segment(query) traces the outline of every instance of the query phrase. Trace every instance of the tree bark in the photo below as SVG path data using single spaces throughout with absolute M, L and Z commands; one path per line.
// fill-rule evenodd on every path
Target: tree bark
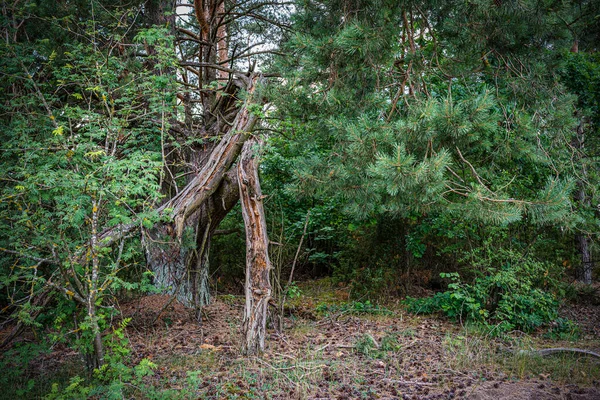
M 581 264 L 576 273 L 576 278 L 583 283 L 588 284 L 592 284 L 592 276 L 593 264 L 590 246 L 591 239 L 586 233 L 577 233 L 575 236 L 576 246 L 581 258 Z M 581 208 L 590 208 L 590 201 L 585 191 L 585 180 L 587 176 L 586 166 L 582 163 L 581 178 L 577 183 L 577 189 L 575 193 L 575 199 Z M 583 158 L 581 154 L 584 150 L 585 133 L 584 132 L 584 120 L 581 118 L 576 130 L 576 135 L 574 139 L 573 144 L 578 154 L 580 160 Z
M 256 355 L 264 350 L 268 304 L 271 297 L 272 290 L 270 280 L 271 265 L 268 252 L 268 239 L 262 196 L 258 174 L 258 162 L 253 153 L 258 142 L 254 137 L 244 145 L 238 168 L 238 174 L 241 204 L 246 234 L 246 281 L 245 286 L 246 302 L 243 323 L 245 338 L 244 352 L 249 355 Z
M 576 237 L 577 247 L 581 257 L 581 265 L 577 272 L 577 279 L 583 283 L 588 284 L 592 284 L 592 278 L 593 262 L 591 258 L 590 245 L 591 240 L 588 235 L 582 234 L 577 234 Z
M 181 237 L 186 221 L 218 188 L 225 175 L 240 153 L 243 145 L 249 136 L 258 118 L 250 109 L 252 104 L 261 104 L 262 100 L 253 98 L 258 84 L 263 81 L 261 75 L 256 75 L 247 81 L 248 97 L 245 104 L 238 112 L 232 125 L 223 136 L 200 171 L 185 188 L 170 200 L 160 207 L 159 212 L 170 210 L 175 226 L 177 237 Z
M 245 104 L 240 108 L 231 127 L 219 125 L 219 119 L 212 121 L 220 128 L 228 129 L 221 140 L 214 145 L 209 145 L 202 151 L 198 149 L 190 160 L 196 167 L 197 173 L 179 193 L 162 205 L 158 211 L 164 216 L 168 216 L 171 222 L 159 224 L 144 235 L 144 243 L 149 267 L 154 274 L 154 281 L 157 286 L 164 288 L 167 293 L 174 295 L 186 306 L 194 308 L 199 319 L 201 307 L 209 302 L 208 277 L 208 268 L 209 252 L 212 235 L 221 222 L 238 201 L 239 195 L 236 170 L 230 167 L 239 156 L 243 145 L 252 130 L 258 116 L 250 112 L 250 105 L 255 103 L 253 97 L 258 82 L 261 78 L 257 75 L 248 80 L 248 97 Z M 219 103 L 224 107 L 229 100 Z M 210 130 L 217 131 L 212 126 Z
M 154 284 L 164 288 L 166 292 L 177 297 L 180 302 L 189 307 L 195 308 L 198 316 L 201 307 L 209 303 L 210 299 L 208 281 L 210 244 L 213 235 L 220 223 L 239 200 L 239 193 L 236 169 L 231 169 L 225 176 L 218 189 L 186 223 L 186 229 L 179 241 L 171 224 L 163 224 L 146 233 L 144 238 L 148 265 L 154 275 Z
M 88 362 L 88 368 L 90 371 L 94 369 L 99 368 L 104 364 L 104 351 L 101 333 L 98 321 L 98 316 L 96 312 L 96 301 L 98 297 L 99 262 L 97 233 L 98 221 L 99 205 L 101 201 L 94 199 L 92 202 L 92 215 L 91 250 L 90 255 L 92 263 L 92 267 L 91 274 L 87 277 L 88 281 L 87 296 L 87 310 L 89 320 L 94 337 L 93 342 L 93 353 Z
M 228 59 L 228 48 L 227 31 L 227 27 L 224 22 L 225 14 L 225 0 L 219 0 L 217 8 L 217 43 L 218 61 L 221 63 Z M 226 72 L 218 69 L 217 74 L 218 79 L 227 79 L 229 74 Z

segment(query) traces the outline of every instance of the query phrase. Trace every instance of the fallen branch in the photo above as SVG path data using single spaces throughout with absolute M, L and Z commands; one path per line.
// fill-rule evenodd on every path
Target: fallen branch
M 543 357 L 559 353 L 568 353 L 586 355 L 598 358 L 600 358 L 600 354 L 592 351 L 583 349 L 575 348 L 546 348 L 548 349 L 532 350 L 519 350 L 516 354 L 523 355 L 537 355 Z
M 534 350 L 517 350 L 511 349 L 504 347 L 500 347 L 500 350 L 508 352 L 514 354 L 518 355 L 535 356 L 539 356 L 543 357 L 548 356 L 555 354 L 562 353 L 570 353 L 578 355 L 584 355 L 591 356 L 596 358 L 600 358 L 600 354 L 589 350 L 576 348 L 550 348 Z

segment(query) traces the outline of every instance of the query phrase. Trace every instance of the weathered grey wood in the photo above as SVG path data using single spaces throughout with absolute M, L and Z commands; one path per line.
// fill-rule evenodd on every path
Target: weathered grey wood
M 518 354 L 527 355 L 538 355 L 543 357 L 559 353 L 569 353 L 585 355 L 600 358 L 600 354 L 596 353 L 592 351 L 583 349 L 575 348 L 546 348 L 548 349 L 530 350 L 522 350 L 518 351 Z
M 238 167 L 238 176 L 240 192 L 240 199 L 246 234 L 246 281 L 245 288 L 246 300 L 243 323 L 245 338 L 244 352 L 249 355 L 258 354 L 264 350 L 268 305 L 271 298 L 272 290 L 270 279 L 271 264 L 268 252 L 269 241 L 267 231 L 263 203 L 263 199 L 258 174 L 258 163 L 256 157 L 252 154 L 258 142 L 253 138 L 245 143 Z

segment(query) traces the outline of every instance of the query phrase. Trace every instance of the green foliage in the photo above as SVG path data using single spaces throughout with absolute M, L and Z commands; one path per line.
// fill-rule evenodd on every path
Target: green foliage
M 569 111 L 573 98 L 564 94 L 564 103 L 550 107 L 541 106 L 550 94 L 563 95 L 550 79 L 535 75 L 538 92 L 525 96 L 512 89 L 531 85 L 526 74 L 517 76 L 499 64 L 520 55 L 513 46 L 515 39 L 531 45 L 529 60 L 546 60 L 545 49 L 538 47 L 539 27 L 553 19 L 545 13 L 534 29 L 526 22 L 527 14 L 517 8 L 511 22 L 519 32 L 505 32 L 503 12 L 478 4 L 463 16 L 463 4 L 427 4 L 432 15 L 461 15 L 462 24 L 449 18 L 427 19 L 428 12 L 415 15 L 409 6 L 401 2 L 366 1 L 349 7 L 354 11 L 332 9 L 330 14 L 321 17 L 319 8 L 305 3 L 299 5 L 297 21 L 302 33 L 291 37 L 286 45 L 295 56 L 282 59 L 280 66 L 289 81 L 274 94 L 283 120 L 282 127 L 292 133 L 297 143 L 289 145 L 295 148 L 298 186 L 307 194 L 338 199 L 348 215 L 365 220 L 380 216 L 404 218 L 414 213 L 448 212 L 460 218 L 496 224 L 510 224 L 526 216 L 536 223 L 563 223 L 571 219 L 570 196 L 574 184 L 566 177 L 556 178 L 557 160 L 566 160 L 552 142 L 571 136 Z M 486 49 L 489 30 L 480 31 L 482 25 L 490 28 L 500 42 L 506 43 L 506 48 L 495 50 L 498 64 L 491 70 L 474 70 Z M 465 37 L 458 26 L 469 25 L 483 37 Z M 417 35 L 411 29 L 426 30 L 433 36 L 447 34 L 441 42 L 422 33 Z M 538 138 L 539 131 L 545 132 L 543 140 Z
M 47 354 L 50 350 L 46 344 L 36 344 L 38 343 L 24 344 L 20 343 L 13 348 L 5 352 L 0 359 L 0 368 L 3 372 L 0 376 L 0 386 L 7 389 L 10 388 L 14 389 L 14 395 L 20 398 L 28 397 L 36 387 L 36 382 L 31 375 L 26 372 L 29 364 L 38 357 L 43 354 Z
M 373 356 L 377 351 L 379 347 L 378 343 L 372 335 L 368 334 L 362 334 L 356 341 L 354 348 L 356 351 L 368 357 Z
M 86 399 L 94 396 L 104 398 L 117 399 L 145 388 L 151 393 L 154 389 L 145 385 L 144 377 L 152 375 L 157 366 L 147 359 L 143 359 L 136 365 L 131 365 L 131 351 L 124 331 L 128 320 L 123 320 L 112 332 L 104 336 L 105 348 L 105 364 L 90 375 L 74 375 L 70 372 L 68 379 L 63 377 L 63 372 L 58 373 L 52 378 L 33 376 L 31 370 L 31 363 L 42 354 L 48 353 L 50 349 L 47 344 L 27 344 L 19 345 L 4 353 L 0 361 L 0 366 L 4 372 L 0 378 L 0 384 L 5 388 L 11 388 L 9 392 L 19 397 L 29 397 L 38 396 L 44 392 L 46 399 Z M 81 346 L 89 348 L 89 339 L 81 338 Z M 77 365 L 77 373 L 81 372 L 81 365 Z M 87 350 L 79 348 L 85 354 Z
M 551 339 L 558 340 L 566 340 L 573 341 L 579 339 L 581 330 L 573 321 L 563 318 L 559 317 L 552 323 L 550 328 L 544 336 Z
M 401 349 L 400 345 L 397 338 L 394 334 L 387 334 L 382 337 L 379 342 L 370 334 L 366 333 L 358 337 L 354 345 L 354 350 L 357 352 L 362 354 L 367 357 L 376 359 L 385 357 L 388 352 L 396 352 Z
M 47 400 L 56 400 L 79 399 L 86 399 L 90 396 L 91 388 L 84 385 L 84 379 L 78 376 L 74 376 L 76 377 L 71 378 L 68 385 L 64 389 L 60 389 L 58 384 L 56 383 L 52 385 L 52 390 L 46 397 Z
M 25 29 L 30 29 L 31 20 L 44 20 L 43 24 L 52 28 L 29 37 L 17 35 L 0 45 L 2 69 L 8 72 L 0 77 L 2 106 L 0 167 L 2 171 L 0 207 L 0 247 L 3 251 L 0 267 L 0 286 L 5 294 L 1 299 L 19 320 L 32 327 L 53 326 L 52 339 L 66 342 L 87 355 L 91 355 L 93 338 L 107 328 L 115 312 L 111 305 L 115 296 L 125 290 L 148 289 L 149 279 L 138 271 L 143 262 L 139 239 L 122 238 L 113 248 L 96 242 L 103 229 L 119 228 L 137 221 L 148 228 L 157 217 L 153 207 L 160 198 L 163 159 L 162 144 L 168 123 L 166 115 L 177 112 L 174 76 L 166 73 L 177 63 L 171 40 L 166 29 L 123 26 L 111 15 L 102 12 L 91 18 L 35 19 L 33 14 L 24 20 Z M 130 42 L 133 50 L 151 42 L 159 49 L 143 59 L 118 47 L 121 41 Z M 36 302 L 37 296 L 48 297 L 53 290 L 64 296 L 53 310 L 43 310 Z M 51 41 L 52 29 L 59 29 L 61 41 Z M 71 390 L 78 390 L 79 383 L 74 381 Z M 146 68 L 145 63 L 152 63 L 153 69 Z M 127 10 L 122 17 L 131 16 Z
M 50 399 L 90 398 L 88 396 L 96 396 L 109 399 L 119 399 L 145 387 L 144 378 L 152 374 L 157 365 L 147 359 L 142 359 L 137 365 L 131 366 L 130 349 L 125 333 L 126 326 L 130 320 L 125 319 L 107 335 L 103 338 L 105 351 L 104 364 L 99 368 L 94 370 L 92 376 L 86 379 L 79 376 L 72 377 L 67 386 L 61 388 L 58 383 L 54 383 L 50 392 L 46 398 Z M 147 388 L 151 393 L 153 388 Z
M 494 7 L 485 2 L 424 2 L 417 13 L 411 3 L 365 0 L 346 5 L 333 0 L 318 4 L 299 2 L 293 18 L 297 30 L 282 46 L 287 55 L 271 66 L 285 77 L 285 84 L 271 88 L 270 97 L 276 105 L 273 123 L 283 137 L 271 137 L 263 176 L 277 189 L 269 209 L 280 211 L 278 201 L 284 202 L 285 217 L 294 214 L 293 208 L 303 203 L 334 204 L 346 223 L 331 227 L 336 235 L 336 256 L 329 258 L 336 281 L 350 284 L 352 298 L 383 298 L 410 290 L 411 274 L 424 276 L 422 283 L 432 283 L 440 271 L 461 269 L 467 282 L 487 268 L 462 256 L 470 249 L 483 247 L 486 239 L 500 229 L 507 234 L 493 250 L 520 251 L 531 245 L 533 256 L 555 264 L 577 256 L 570 243 L 574 231 L 597 232 L 596 214 L 573 201 L 573 193 L 584 183 L 578 178 L 587 167 L 589 180 L 584 184 L 589 193 L 596 193 L 596 161 L 574 159 L 571 145 L 578 119 L 572 111 L 583 98 L 590 109 L 596 72 L 594 56 L 566 54 L 573 44 L 574 32 L 563 23 L 570 19 L 583 32 L 595 24 L 588 19 L 598 8 L 586 5 L 586 12 L 569 2 L 550 8 L 531 1 Z M 540 321 L 526 321 L 518 316 L 530 308 L 529 300 L 550 301 L 534 286 L 511 310 L 505 302 L 497 311 L 517 325 L 537 326 Z M 470 314 L 492 312 L 472 294 L 464 295 Z M 315 251 L 310 259 L 321 261 L 328 252 Z M 549 269 L 551 279 L 561 276 L 558 268 Z M 504 285 L 508 283 L 486 282 L 481 286 Z M 595 48 L 586 37 L 587 51 Z M 291 220 L 301 225 L 301 214 Z
M 50 392 L 45 398 L 49 400 L 86 399 L 92 397 L 98 397 L 106 399 L 120 399 L 126 396 L 143 392 L 145 396 L 153 395 L 157 392 L 155 388 L 144 383 L 144 377 L 152 375 L 156 365 L 147 359 L 142 359 L 139 364 L 133 367 L 129 367 L 123 364 L 118 367 L 119 373 L 110 377 L 104 374 L 108 371 L 96 371 L 94 378 L 90 380 L 77 376 L 72 377 L 67 385 L 61 388 L 61 384 L 55 383 L 53 384 Z
M 474 279 L 473 283 L 464 283 L 458 273 L 441 273 L 442 278 L 449 279 L 448 290 L 423 299 L 408 298 L 405 302 L 409 311 L 424 314 L 441 312 L 452 319 L 478 322 L 486 324 L 498 324 L 497 329 L 502 332 L 518 329 L 526 332 L 530 332 L 542 326 L 548 325 L 558 317 L 558 285 L 549 274 L 551 267 L 548 263 L 540 262 L 526 255 L 521 255 L 505 249 L 493 254 L 486 260 L 481 261 L 482 274 Z
M 302 295 L 302 292 L 295 282 L 292 282 L 291 284 L 287 286 L 287 290 L 286 295 L 289 299 L 293 299 L 298 298 Z

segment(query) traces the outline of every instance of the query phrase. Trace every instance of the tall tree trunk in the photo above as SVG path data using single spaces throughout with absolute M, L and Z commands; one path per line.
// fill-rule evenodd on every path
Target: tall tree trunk
M 87 312 L 91 329 L 94 335 L 93 342 L 93 355 L 89 357 L 87 366 L 90 371 L 94 369 L 99 368 L 103 365 L 104 359 L 104 351 L 101 333 L 98 321 L 98 316 L 96 310 L 96 303 L 98 296 L 99 261 L 98 250 L 98 219 L 99 207 L 101 201 L 94 199 L 92 202 L 92 214 L 91 251 L 90 253 L 92 264 L 91 274 L 87 277 L 88 281 L 87 294 Z
M 225 10 L 225 0 L 218 0 L 217 13 L 217 42 L 218 62 L 221 63 L 225 62 L 228 58 L 228 48 L 227 31 L 227 27 L 224 22 L 225 17 L 226 19 Z M 227 79 L 230 73 L 220 70 L 216 72 L 219 79 Z M 227 65 L 223 65 L 221 66 L 227 67 Z
M 590 244 L 591 241 L 588 235 L 582 234 L 576 234 L 576 240 L 577 248 L 580 254 L 581 258 L 581 265 L 577 272 L 577 278 L 580 282 L 590 285 L 592 282 L 592 278 L 593 262 L 591 257 Z
M 592 284 L 592 279 L 593 261 L 592 261 L 590 245 L 591 240 L 588 234 L 578 232 L 575 236 L 576 246 L 581 258 L 581 264 L 577 271 L 577 279 L 586 284 Z M 577 189 L 575 195 L 575 200 L 583 210 L 590 207 L 590 201 L 585 192 L 585 182 L 587 175 L 586 165 L 582 163 L 581 178 L 577 183 Z M 578 157 L 581 161 L 584 148 L 585 135 L 584 130 L 584 121 L 582 117 L 576 129 L 576 137 L 574 138 L 573 145 L 577 152 Z
M 268 239 L 262 196 L 258 174 L 258 163 L 253 153 L 258 142 L 253 138 L 245 143 L 238 167 L 240 197 L 246 234 L 246 282 L 245 287 L 246 301 L 243 324 L 245 339 L 244 352 L 249 355 L 258 354 L 264 350 L 268 306 L 272 291 L 270 280 L 271 265 L 268 252 Z

